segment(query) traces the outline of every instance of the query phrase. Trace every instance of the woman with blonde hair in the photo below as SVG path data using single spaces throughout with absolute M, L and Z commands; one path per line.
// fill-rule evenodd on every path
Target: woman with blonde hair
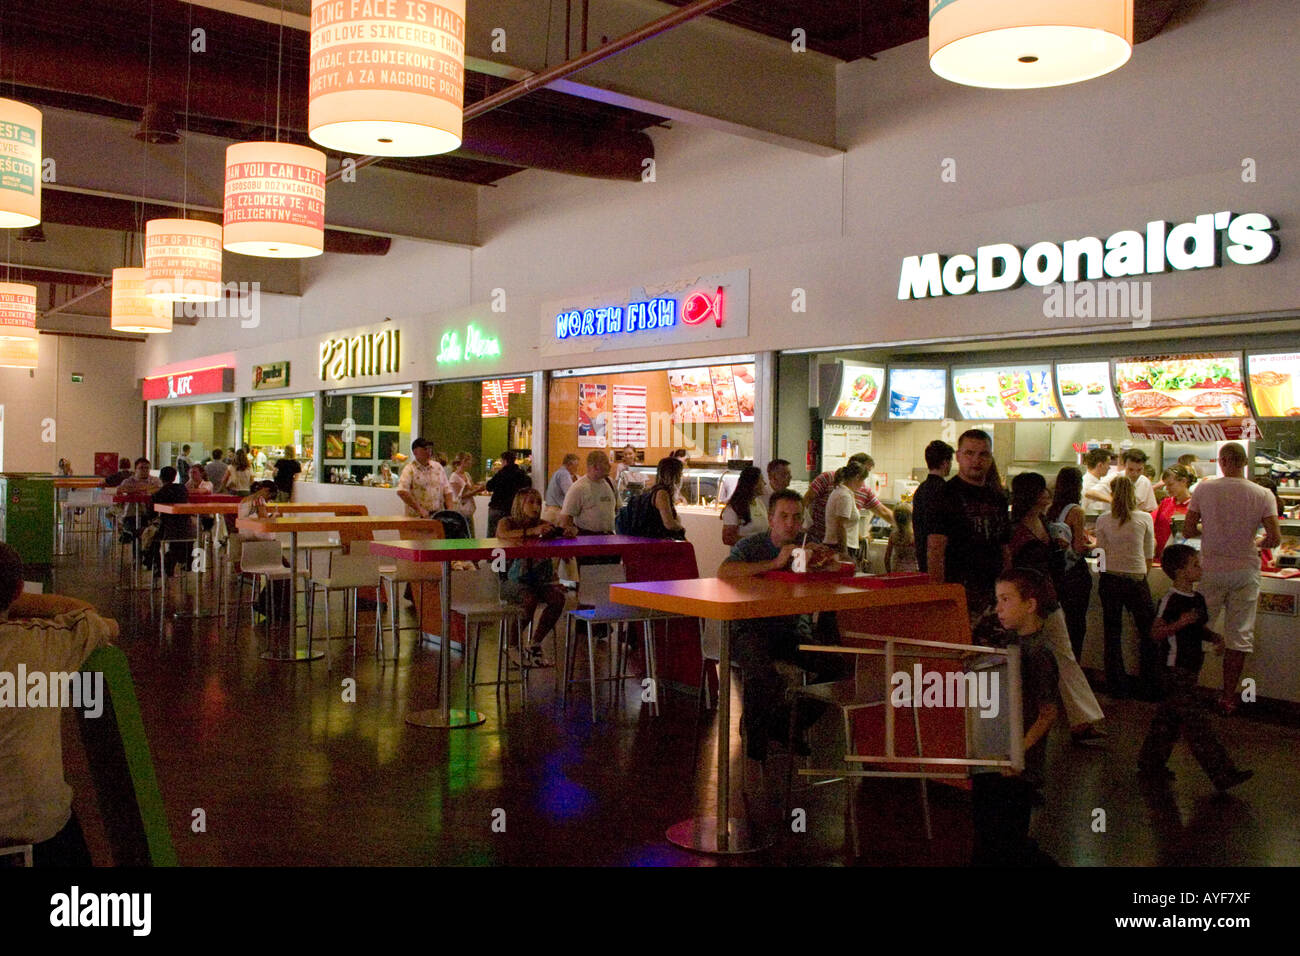
M 453 468 L 447 479 L 454 498 L 454 509 L 465 517 L 472 530 L 474 526 L 473 520 L 476 508 L 474 497 L 484 490 L 486 485 L 482 483 L 474 483 L 468 469 L 474 462 L 474 457 L 470 452 L 462 451 L 456 455 L 452 462 Z
M 543 657 L 543 641 L 552 632 L 564 609 L 567 591 L 559 584 L 552 559 L 516 558 L 511 563 L 501 589 L 502 599 L 522 606 L 525 622 L 531 622 L 539 605 L 545 606 L 542 616 L 533 631 L 531 645 L 524 651 L 526 663 L 536 667 L 552 666 Z M 495 533 L 497 537 L 516 544 L 556 535 L 558 528 L 541 520 L 542 496 L 536 488 L 527 488 L 518 492 L 513 500 L 510 514 L 499 520 Z
M 1113 698 L 1132 696 L 1122 651 L 1123 612 L 1127 609 L 1133 617 L 1138 633 L 1139 649 L 1140 695 L 1145 699 L 1157 699 L 1161 646 L 1149 637 L 1155 614 L 1147 578 L 1154 557 L 1155 539 L 1152 515 L 1138 508 L 1133 482 L 1122 473 L 1111 481 L 1111 511 L 1098 517 L 1095 528 L 1101 570 L 1099 589 L 1103 609 L 1104 653 L 1107 693 Z

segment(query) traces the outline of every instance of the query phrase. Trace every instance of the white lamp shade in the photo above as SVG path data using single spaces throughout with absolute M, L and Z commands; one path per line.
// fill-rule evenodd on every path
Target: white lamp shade
M 34 369 L 38 367 L 38 339 L 24 339 L 22 340 L 0 340 L 0 368 Z
M 174 219 L 157 219 L 146 222 L 145 265 L 148 296 L 166 301 L 195 302 L 217 301 L 221 298 L 222 226 L 205 221 Z
M 35 327 L 37 287 L 27 284 L 2 282 L 0 286 L 0 341 L 13 341 L 36 340 L 38 333 Z
M 930 66 L 937 75 L 957 83 L 988 88 L 1019 89 L 1059 86 L 1099 77 L 1122 66 L 1131 57 L 1133 42 L 1133 0 L 931 0 L 929 39 Z
M 0 228 L 23 228 L 40 223 L 41 189 L 41 162 L 42 113 L 34 107 L 9 99 L 0 99 Z
M 464 70 L 465 0 L 403 0 L 399 3 L 347 4 L 332 0 L 313 0 L 311 18 L 308 131 L 312 140 L 328 149 L 379 156 L 418 156 L 449 152 L 459 147 L 462 139 Z M 368 8 L 353 16 L 352 7 Z
M 302 258 L 321 254 L 323 250 L 326 158 L 323 152 L 309 147 L 273 142 L 245 142 L 227 147 L 224 207 L 224 249 L 246 255 L 277 258 Z
M 148 297 L 147 292 L 146 270 L 142 268 L 119 268 L 113 270 L 111 298 L 111 329 L 119 331 L 141 333 L 156 333 L 171 332 L 173 324 L 173 302 Z

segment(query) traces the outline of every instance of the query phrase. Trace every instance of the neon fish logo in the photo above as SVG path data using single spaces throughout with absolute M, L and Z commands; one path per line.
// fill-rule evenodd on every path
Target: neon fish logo
M 699 291 L 692 293 L 684 300 L 682 308 L 682 323 L 693 326 L 704 323 L 711 317 L 715 319 L 716 327 L 721 328 L 723 324 L 723 289 L 720 285 L 712 296 L 705 292 Z

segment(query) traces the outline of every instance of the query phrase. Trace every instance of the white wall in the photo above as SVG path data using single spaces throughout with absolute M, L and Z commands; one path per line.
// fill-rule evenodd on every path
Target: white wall
M 450 310 L 488 301 L 497 288 L 506 292 L 507 312 L 489 316 L 505 347 L 501 372 L 572 365 L 565 357 L 535 358 L 544 300 L 734 268 L 751 268 L 750 338 L 727 344 L 730 352 L 974 337 L 1001 332 L 1054 331 L 1063 323 L 1043 316 L 1043 296 L 1037 288 L 916 302 L 896 300 L 900 259 L 910 254 L 971 252 L 982 243 L 1070 239 L 1226 209 L 1267 212 L 1280 221 L 1281 256 L 1270 264 L 1150 277 L 1154 320 L 1285 311 L 1300 307 L 1300 173 L 1292 160 L 1298 102 L 1293 0 L 1228 0 L 1196 6 L 1190 17 L 1136 48 L 1131 62 L 1109 77 L 1044 91 L 982 91 L 950 84 L 928 71 L 925 40 L 841 68 L 837 104 L 843 157 L 820 158 L 683 125 L 656 131 L 656 182 L 612 183 L 526 171 L 479 192 L 480 248 L 473 251 L 398 241 L 383 259 L 325 256 L 308 265 L 307 292 L 295 308 L 276 306 L 260 328 L 246 331 L 205 322 L 153 344 L 148 364 L 252 345 L 267 359 L 286 357 L 268 344 L 393 317 L 427 327 L 419 358 L 424 378 L 437 375 L 430 354 Z M 602 364 L 646 359 L 645 351 L 600 352 Z M 1258 182 L 1241 182 L 1242 158 L 1256 160 Z M 807 314 L 790 312 L 795 288 L 807 292 Z M 940 182 L 940 163 L 956 160 L 957 182 Z M 659 350 L 658 358 L 703 354 L 682 347 Z
M 8 471 L 54 472 L 59 458 L 69 458 L 77 474 L 92 474 L 95 452 L 110 451 L 132 458 L 142 453 L 143 407 L 132 371 L 138 346 L 130 342 L 102 339 L 84 339 L 67 336 L 43 335 L 39 337 L 38 367 L 34 372 L 0 367 L 0 405 L 4 406 L 4 468 Z M 47 418 L 53 421 L 54 443 L 45 442 Z M 80 372 L 84 382 L 72 384 L 71 374 Z

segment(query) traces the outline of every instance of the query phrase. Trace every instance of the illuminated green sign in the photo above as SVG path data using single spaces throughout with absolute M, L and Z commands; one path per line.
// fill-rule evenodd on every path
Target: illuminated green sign
M 449 363 L 469 360 L 501 357 L 499 338 L 487 336 L 471 323 L 466 326 L 463 341 L 459 333 L 454 329 L 443 334 L 440 341 L 440 350 L 436 358 L 437 363 Z

